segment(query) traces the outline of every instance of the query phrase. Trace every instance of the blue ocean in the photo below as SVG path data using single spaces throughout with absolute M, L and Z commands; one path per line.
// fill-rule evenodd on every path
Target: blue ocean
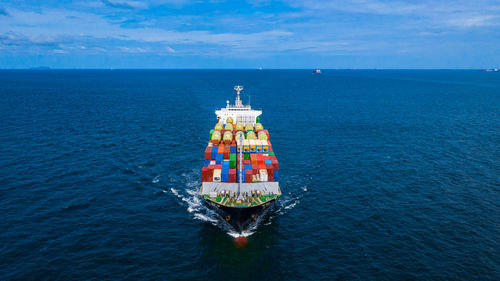
M 4 70 L 0 73 L 0 280 L 467 280 L 500 280 L 500 74 L 470 70 L 325 70 L 318 76 L 309 70 Z M 280 164 L 280 183 L 283 194 L 273 210 L 256 226 L 245 231 L 249 244 L 244 248 L 235 248 L 234 237 L 239 236 L 197 197 L 204 151 L 210 131 L 217 121 L 214 111 L 235 98 L 233 87 L 238 84 L 244 85 L 243 101 L 262 111 L 261 122 L 270 133 L 270 139 Z

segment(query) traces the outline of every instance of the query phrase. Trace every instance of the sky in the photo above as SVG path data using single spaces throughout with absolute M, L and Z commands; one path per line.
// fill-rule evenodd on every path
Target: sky
M 23 68 L 40 67 L 63 68 L 225 68 L 375 68 L 379 69 L 446 68 L 488 68 L 500 66 L 500 0 L 442 0 L 438 1 L 382 0 L 288 0 L 278 1 L 256 0 L 213 0 L 209 1 L 165 0 L 140 1 L 136 0 L 42 1 L 0 0 L 0 68 Z

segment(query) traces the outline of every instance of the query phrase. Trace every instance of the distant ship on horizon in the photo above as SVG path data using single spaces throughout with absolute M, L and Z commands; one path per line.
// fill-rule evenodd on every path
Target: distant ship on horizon
M 315 74 L 321 74 L 321 70 L 320 69 L 316 69 L 312 72 Z
M 481 69 L 480 72 L 497 72 L 499 71 L 498 68 L 494 68 L 490 69 Z

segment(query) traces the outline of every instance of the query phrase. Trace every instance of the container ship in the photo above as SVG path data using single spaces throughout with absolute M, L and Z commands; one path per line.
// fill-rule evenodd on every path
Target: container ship
M 218 211 L 224 218 L 228 222 L 241 232 L 245 229 L 277 201 L 281 194 L 281 190 L 279 186 L 279 164 L 269 139 L 269 133 L 260 122 L 262 111 L 252 109 L 250 105 L 243 105 L 240 96 L 243 86 L 235 86 L 236 96 L 235 105 L 230 104 L 228 100 L 226 107 L 215 111 L 217 122 L 209 134 L 209 141 L 204 154 L 204 163 L 201 173 L 202 182 L 199 193 L 206 203 Z

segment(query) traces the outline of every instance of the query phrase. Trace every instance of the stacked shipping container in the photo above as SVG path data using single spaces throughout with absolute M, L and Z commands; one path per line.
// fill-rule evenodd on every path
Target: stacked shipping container
M 204 155 L 205 161 L 202 170 L 202 182 L 222 182 L 237 183 L 239 180 L 239 170 L 242 166 L 242 182 L 249 183 L 254 182 L 273 181 L 278 182 L 279 165 L 270 143 L 267 139 L 269 138 L 269 132 L 263 129 L 259 122 L 255 127 L 259 130 L 255 131 L 251 130 L 252 126 L 247 125 L 245 135 L 252 131 L 254 135 L 250 134 L 249 137 L 254 137 L 257 133 L 260 139 L 244 139 L 243 143 L 236 142 L 235 140 L 237 126 L 225 126 L 221 124 L 217 124 L 214 130 L 210 130 L 210 141 L 205 151 Z M 227 132 L 231 132 L 233 137 L 231 141 L 226 137 L 224 142 L 211 138 L 215 131 L 223 134 Z M 240 149 L 243 149 L 243 163 L 240 163 L 239 154 Z

